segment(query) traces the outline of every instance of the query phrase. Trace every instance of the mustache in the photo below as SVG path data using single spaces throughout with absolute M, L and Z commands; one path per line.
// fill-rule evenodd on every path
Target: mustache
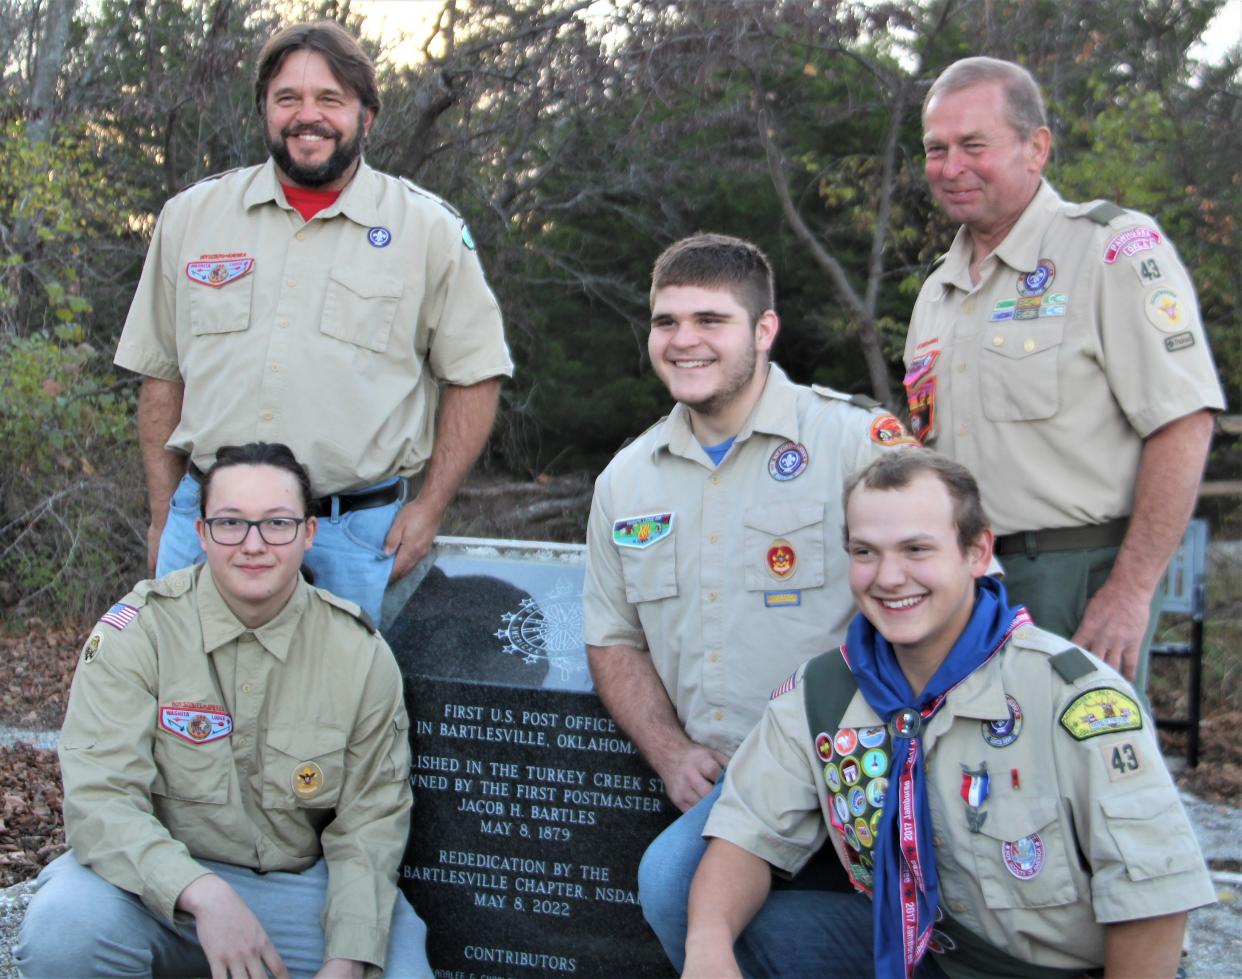
M 304 134 L 309 134 L 339 141 L 341 133 L 331 127 L 313 124 L 297 124 L 282 128 L 281 133 L 282 138 L 289 138 Z

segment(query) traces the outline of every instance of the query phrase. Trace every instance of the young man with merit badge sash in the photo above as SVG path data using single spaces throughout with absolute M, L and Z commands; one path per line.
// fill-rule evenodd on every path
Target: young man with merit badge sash
M 905 350 L 906 384 L 913 435 L 977 473 L 1011 596 L 1031 610 L 1036 622 L 1092 651 L 1145 691 L 1148 651 L 1158 612 L 1152 600 L 1195 506 L 1215 413 L 1225 406 L 1189 277 L 1169 239 L 1150 217 L 1107 202 L 1067 203 L 1041 177 L 1052 143 L 1038 86 L 1024 67 L 990 58 L 967 58 L 948 67 L 929 88 L 922 112 L 929 189 L 949 218 L 962 223 L 952 247 L 924 284 L 912 314 Z
M 663 780 L 671 802 L 686 813 L 647 850 L 639 869 L 640 898 L 646 915 L 674 965 L 681 967 L 688 886 L 703 850 L 702 825 L 717 795 L 722 768 L 762 713 L 764 694 L 800 662 L 840 641 L 853 610 L 839 546 L 839 491 L 847 474 L 909 440 L 895 416 L 878 410 L 870 399 L 794 384 L 768 358 L 779 329 L 770 265 L 754 244 L 707 233 L 676 242 L 659 257 L 653 271 L 649 352 L 653 368 L 677 403 L 670 414 L 620 452 L 597 480 L 588 529 L 588 560 L 584 592 L 584 634 L 596 687 L 607 708 Z
M 66 834 L 71 850 L 44 868 L 23 925 L 15 960 L 26 979 L 154 975 L 245 977 L 431 976 L 425 953 L 426 928 L 394 884 L 410 823 L 409 744 L 402 680 L 389 648 L 351 603 L 306 584 L 299 571 L 317 531 L 307 474 L 284 445 L 258 444 L 219 449 L 214 467 L 205 474 L 197 531 L 207 562 L 140 584 L 102 617 L 82 650 L 60 739 Z
M 961 466 L 927 450 L 913 449 L 880 458 L 848 481 L 844 496 L 850 586 L 859 608 L 842 647 L 814 658 L 775 691 L 761 720 L 735 755 L 704 832 L 712 839 L 692 886 L 685 976 L 717 978 L 738 974 L 735 956 L 761 964 L 748 974 L 907 977 L 1070 979 L 1087 975 L 1172 977 L 1177 971 L 1187 910 L 1214 902 L 1214 891 L 1187 817 L 1159 753 L 1153 724 L 1132 686 L 1110 667 L 1033 623 L 1023 607 L 1010 605 L 1003 584 L 985 575 L 993 545 L 974 478 Z M 783 932 L 747 930 L 748 921 L 767 903 L 772 873 L 794 874 L 827 842 L 847 869 L 858 893 L 782 892 Z

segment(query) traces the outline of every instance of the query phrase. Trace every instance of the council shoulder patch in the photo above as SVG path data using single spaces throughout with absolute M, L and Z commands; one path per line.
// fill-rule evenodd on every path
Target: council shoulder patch
M 612 532 L 613 543 L 621 547 L 644 548 L 652 545 L 671 534 L 674 517 L 674 513 L 658 513 L 619 519 L 614 522 Z
M 1143 725 L 1141 710 L 1137 704 L 1130 696 L 1115 688 L 1104 687 L 1091 690 L 1076 697 L 1061 714 L 1059 720 L 1062 727 L 1075 739 L 1081 741 L 1105 734 L 1141 729 Z
M 1142 226 L 1135 226 L 1124 230 L 1115 236 L 1106 247 L 1104 258 L 1105 264 L 1114 264 L 1119 257 L 1132 257 L 1142 252 L 1156 248 L 1162 241 L 1161 235 L 1153 228 Z
M 890 413 L 885 413 L 876 417 L 871 424 L 869 434 L 872 441 L 885 446 L 894 446 L 906 444 L 915 444 L 915 439 L 908 435 L 896 416 Z

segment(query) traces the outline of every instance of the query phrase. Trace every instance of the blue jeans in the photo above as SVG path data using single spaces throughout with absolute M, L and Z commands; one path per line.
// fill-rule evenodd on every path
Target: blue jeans
M 76 977 L 171 976 L 182 977 L 205 976 L 211 973 L 191 919 L 173 926 L 151 912 L 138 897 L 111 884 L 90 869 L 80 866 L 71 850 L 45 867 L 38 877 L 38 888 L 24 918 L 14 960 L 25 979 Z M 270 872 L 261 874 L 246 868 L 203 860 L 199 862 L 232 886 L 254 913 L 293 977 L 312 977 L 323 964 L 324 936 L 320 922 L 329 874 L 323 859 L 301 873 Z M 432 977 L 425 950 L 426 928 L 403 895 L 397 894 L 390 926 L 386 973 L 393 976 Z
M 319 518 L 316 539 L 305 558 L 305 565 L 313 573 L 315 585 L 356 603 L 371 617 L 371 621 L 379 625 L 383 598 L 395 556 L 384 554 L 384 541 L 402 503 L 396 501 L 387 505 Z M 156 572 L 156 578 L 205 560 L 195 528 L 195 520 L 200 516 L 200 485 L 188 473 L 182 479 L 172 497 L 168 519 L 161 536 Z M 369 490 L 389 485 L 396 480 L 388 480 L 362 489 Z

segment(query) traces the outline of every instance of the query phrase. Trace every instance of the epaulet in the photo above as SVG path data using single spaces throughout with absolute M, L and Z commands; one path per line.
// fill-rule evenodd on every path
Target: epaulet
M 213 181 L 218 180 L 248 168 L 239 166 L 230 169 L 205 176 L 183 187 L 182 191 L 188 190 L 194 187 Z
M 880 402 L 864 394 L 849 394 L 821 385 L 811 385 L 811 390 L 822 397 L 843 401 L 869 412 L 881 406 Z
M 1052 668 L 1068 683 L 1074 683 L 1080 679 L 1097 671 L 1098 665 L 1091 657 L 1082 650 L 1076 647 L 1069 647 L 1054 655 L 1051 660 Z
M 947 252 L 932 260 L 926 267 L 923 277 L 925 282 L 946 260 L 949 254 Z
M 398 181 L 411 191 L 418 195 L 438 204 L 447 210 L 459 220 L 464 223 L 464 219 L 459 211 L 448 202 L 422 187 L 416 184 L 408 178 L 403 176 L 397 176 Z
M 140 581 L 122 602 L 140 607 L 146 604 L 148 596 L 176 597 L 190 591 L 199 568 L 197 564 L 167 574 L 163 578 Z
M 660 418 L 650 425 L 644 430 L 636 435 L 628 437 L 623 441 L 616 451 L 618 453 L 627 448 L 667 421 L 669 416 L 665 415 Z
M 313 586 L 314 593 L 325 602 L 347 613 L 359 622 L 373 635 L 378 633 L 378 629 L 368 614 L 355 603 L 323 589 Z
M 1115 219 L 1126 214 L 1126 210 L 1115 203 L 1110 201 L 1100 201 L 1085 212 L 1084 216 L 1102 226 L 1107 226 Z

